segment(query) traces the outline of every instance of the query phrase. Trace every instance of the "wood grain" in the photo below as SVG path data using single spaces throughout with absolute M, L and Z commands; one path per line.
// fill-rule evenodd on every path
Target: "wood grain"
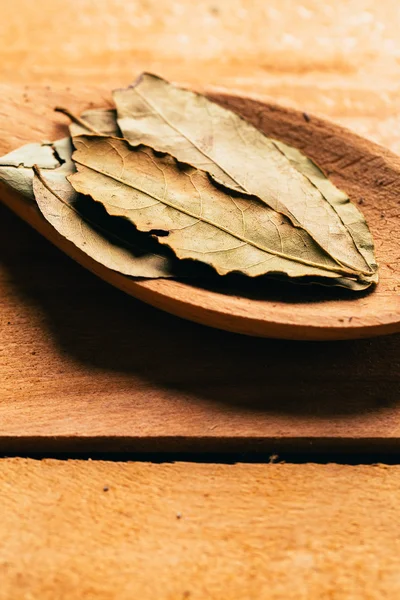
M 134 432 L 154 432 L 146 444 L 149 448 L 222 446 L 207 437 L 227 422 L 231 437 L 226 438 L 232 449 L 245 445 L 236 435 L 245 418 L 253 436 L 259 424 L 280 443 L 299 423 L 303 431 L 318 438 L 288 438 L 295 450 L 313 441 L 321 449 L 323 431 L 334 448 L 390 444 L 398 449 L 400 336 L 370 341 L 313 344 L 248 340 L 235 335 L 216 332 L 162 314 L 107 287 L 59 253 L 4 208 L 0 207 L 0 402 L 3 452 L 64 448 L 125 447 L 118 428 L 124 426 L 129 448 L 140 443 Z M 397 598 L 399 594 L 398 468 L 295 465 L 145 465 L 112 463 L 4 460 L 0 462 L 0 600 L 167 598 L 261 598 L 335 600 Z M 8 94 L 23 93 L 41 131 L 43 103 L 29 104 L 30 96 L 79 85 L 91 94 L 82 100 L 82 107 L 92 100 L 93 88 L 101 89 L 127 83 L 144 68 L 189 85 L 207 84 L 327 116 L 400 153 L 400 49 L 398 0 L 339 2 L 263 0 L 219 0 L 194 3 L 190 0 L 99 1 L 95 0 L 16 0 L 3 4 L 0 25 L 0 73 Z M 173 438 L 181 419 L 192 438 Z M 0 132 L 0 143 L 15 147 L 23 143 L 16 135 L 6 140 Z M 169 439 L 158 437 L 164 421 L 172 433 Z M 166 363 L 163 347 L 167 340 L 172 346 Z M 248 445 L 254 449 L 258 438 L 249 438 Z M 110 436 L 95 438 L 107 428 Z M 51 138 L 62 131 L 55 126 Z
M 400 159 L 389 151 L 338 126 L 308 115 L 306 120 L 301 112 L 227 95 L 217 95 L 212 98 L 227 107 L 234 109 L 267 134 L 298 147 L 314 160 L 355 203 L 359 203 L 374 236 L 380 273 L 380 283 L 373 293 L 344 295 L 337 292 L 285 286 L 241 280 L 240 285 L 225 282 L 201 287 L 171 280 L 136 281 L 106 268 L 92 259 L 57 233 L 36 208 L 3 185 L 0 189 L 0 200 L 71 257 L 106 281 L 132 295 L 170 313 L 210 326 L 255 336 L 306 340 L 350 339 L 400 332 L 400 214 L 397 185 L 400 174 Z M 75 89 L 69 92 L 32 92 L 28 101 L 16 93 L 3 94 L 0 127 L 6 141 L 16 136 L 29 142 L 40 134 L 41 138 L 49 138 L 54 130 L 54 106 L 62 105 L 77 112 L 88 92 Z M 39 106 L 42 114 L 40 123 L 31 109 Z M 94 90 L 93 99 L 99 95 Z
M 158 599 L 163 600 L 218 598 L 234 599 L 243 598 L 301 600 L 374 600 L 400 597 L 400 583 L 398 571 L 400 549 L 399 504 L 400 467 L 318 465 L 224 465 L 172 464 L 159 465 L 127 463 L 33 461 L 17 460 L 0 461 L 1 548 L 0 557 L 0 600 L 65 600 L 74 598 L 104 600 Z

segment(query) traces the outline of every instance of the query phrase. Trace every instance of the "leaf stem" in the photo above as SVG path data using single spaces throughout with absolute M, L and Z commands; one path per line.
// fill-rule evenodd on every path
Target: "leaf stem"
M 104 135 L 99 131 L 97 130 L 80 117 L 69 111 L 69 109 L 62 107 L 55 107 L 53 111 L 61 113 L 68 117 L 73 122 L 83 127 L 87 130 L 91 132 L 96 135 Z

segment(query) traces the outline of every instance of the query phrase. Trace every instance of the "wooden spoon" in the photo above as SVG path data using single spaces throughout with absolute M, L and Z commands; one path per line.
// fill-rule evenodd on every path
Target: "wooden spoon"
M 42 216 L 37 207 L 20 196 L 2 183 L 0 190 L 0 199 L 13 211 L 68 255 L 101 278 L 125 292 L 158 308 L 187 319 L 210 326 L 250 335 L 291 339 L 324 340 L 359 338 L 400 332 L 400 158 L 389 151 L 337 125 L 294 110 L 239 97 L 209 94 L 210 98 L 242 115 L 267 134 L 297 147 L 317 163 L 339 188 L 343 189 L 364 213 L 375 240 L 377 259 L 380 266 L 380 284 L 369 294 L 328 294 L 298 288 L 296 293 L 266 287 L 264 297 L 255 297 L 243 291 L 238 296 L 234 289 L 229 292 L 171 280 L 136 281 L 106 268 L 97 263 L 57 233 Z M 10 102 L 0 124 L 3 130 L 9 128 L 11 136 L 18 140 L 14 147 L 37 140 L 39 130 L 42 138 L 54 136 L 54 123 L 56 119 L 52 109 L 56 104 L 82 109 L 82 94 L 60 93 L 49 98 L 42 92 L 37 94 L 37 102 L 42 103 L 42 113 L 39 118 L 35 114 L 37 110 L 14 98 Z

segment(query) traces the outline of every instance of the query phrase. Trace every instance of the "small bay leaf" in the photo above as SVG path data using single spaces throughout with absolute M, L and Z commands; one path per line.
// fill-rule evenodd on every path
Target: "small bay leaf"
M 293 224 L 301 227 L 331 256 L 345 267 L 362 272 L 371 282 L 377 279 L 372 239 L 366 224 L 356 207 L 347 202 L 335 201 L 342 193 L 335 188 L 318 169 L 319 173 L 313 172 L 312 163 L 307 158 L 305 163 L 298 158 L 303 155 L 297 151 L 291 157 L 276 143 L 236 114 L 209 100 L 204 96 L 175 86 L 156 76 L 146 73 L 139 78 L 136 84 L 126 89 L 116 90 L 113 95 L 117 109 L 119 126 L 125 138 L 133 145 L 145 144 L 160 152 L 167 152 L 181 161 L 208 172 L 216 181 L 233 190 L 255 195 L 273 209 L 287 216 Z M 316 185 L 313 180 L 318 179 L 320 185 Z
M 33 180 L 33 188 L 37 204 L 44 217 L 59 233 L 92 258 L 108 268 L 133 277 L 157 278 L 172 276 L 168 258 L 162 256 L 163 250 L 156 254 L 148 249 L 155 245 L 151 240 L 146 240 L 132 226 L 126 227 L 127 223 L 121 223 L 98 210 L 98 206 L 93 207 L 76 193 L 67 179 L 75 170 L 71 157 L 72 147 L 70 138 L 54 144 L 59 156 L 64 162 L 59 168 L 50 170 L 40 170 L 35 167 L 36 173 Z
M 33 172 L 32 168 L 34 164 L 38 165 L 41 169 L 53 169 L 60 166 L 60 160 L 55 156 L 54 147 L 51 143 L 31 143 L 23 146 L 15 150 L 0 158 L 0 180 L 4 182 L 10 187 L 27 198 L 34 199 L 32 186 Z
M 139 230 L 160 235 L 159 241 L 173 249 L 178 258 L 189 258 L 210 264 L 220 274 L 238 271 L 251 276 L 273 273 L 284 273 L 291 277 L 313 276 L 331 278 L 333 284 L 340 284 L 334 280 L 343 277 L 355 283 L 355 289 L 368 286 L 369 282 L 357 281 L 359 273 L 343 267 L 321 248 L 303 229 L 294 226 L 288 218 L 272 209 L 256 197 L 242 194 L 230 194 L 212 184 L 207 173 L 186 165 L 179 164 L 170 156 L 157 156 L 149 147 L 132 147 L 125 140 L 109 137 L 85 135 L 74 138 L 75 151 L 73 157 L 78 172 L 68 178 L 77 192 L 88 195 L 104 206 L 110 215 L 124 217 L 136 225 Z

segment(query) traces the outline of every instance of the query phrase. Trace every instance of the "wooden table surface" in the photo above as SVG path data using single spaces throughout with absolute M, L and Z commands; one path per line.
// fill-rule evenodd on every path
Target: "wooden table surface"
M 165 464 L 7 459 L 0 460 L 0 599 L 105 598 L 330 598 L 399 598 L 400 590 L 399 468 L 395 466 Z M 353 0 L 349 2 L 228 0 L 224 1 L 108 0 L 38 1 L 18 0 L 3 5 L 0 26 L 0 75 L 3 95 L 53 92 L 80 85 L 96 90 L 126 84 L 142 70 L 151 70 L 181 83 L 248 94 L 329 117 L 400 153 L 400 13 L 397 0 Z M 90 358 L 90 331 L 83 332 L 81 353 L 68 354 L 69 335 L 58 309 L 46 305 L 43 289 L 29 294 L 20 276 L 25 266 L 13 262 L 11 250 L 2 247 L 0 258 L 3 281 L 12 294 L 11 312 L 1 314 L 0 376 L 2 389 L 16 389 L 15 412 L 20 400 L 25 420 L 29 420 L 29 393 L 35 396 L 39 385 L 51 386 L 58 375 L 51 367 L 63 361 L 80 373 Z M 365 356 L 365 371 L 374 387 L 381 389 L 380 423 L 385 417 L 385 403 L 394 406 L 400 397 L 398 388 L 399 336 L 360 346 Z M 335 344 L 326 346 L 327 360 L 332 354 L 339 368 L 332 371 L 332 381 L 340 377 L 340 365 L 352 360 L 352 351 L 343 357 Z M 18 235 L 32 235 L 3 210 L 0 218 Z M 171 337 L 174 319 L 148 310 Z M 94 366 L 100 373 L 109 368 L 118 389 L 121 374 L 115 366 L 102 363 Z M 52 348 L 53 360 L 42 361 L 34 343 Z M 55 315 L 65 338 L 61 342 L 47 324 Z M 316 407 L 319 397 L 318 366 L 314 383 L 310 405 Z M 370 388 L 359 371 L 358 377 L 368 402 Z M 395 432 L 400 424 L 391 416 L 385 424 Z M 375 358 L 388 364 L 375 370 Z M 323 359 L 315 350 L 316 365 Z M 346 416 L 351 428 L 351 409 Z M 287 352 L 295 359 L 293 346 Z M 93 406 L 87 396 L 88 411 Z

